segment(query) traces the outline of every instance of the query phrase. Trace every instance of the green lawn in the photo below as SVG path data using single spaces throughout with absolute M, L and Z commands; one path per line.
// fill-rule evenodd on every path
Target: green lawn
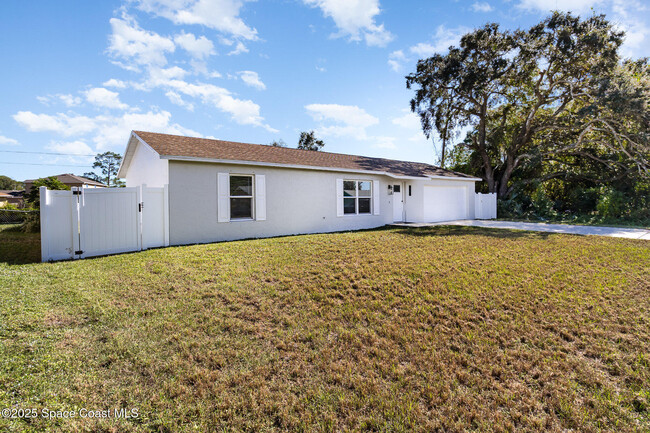
M 21 264 L 38 262 L 41 260 L 40 241 L 40 233 L 25 233 L 20 230 L 20 225 L 14 224 L 0 224 L 0 267 L 3 264 Z
M 182 432 L 227 431 L 555 431 L 650 431 L 650 241 L 454 227 L 432 227 L 302 236 L 161 249 L 72 262 L 18 265 L 0 264 L 0 407 L 70 410 L 138 409 L 138 419 L 0 419 L 0 431 Z

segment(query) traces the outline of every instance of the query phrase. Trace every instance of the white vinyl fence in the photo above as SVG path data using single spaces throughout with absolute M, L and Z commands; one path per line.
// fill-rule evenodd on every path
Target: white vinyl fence
M 152 188 L 144 186 L 138 187 L 116 188 L 74 188 L 70 191 L 54 191 L 41 187 L 40 192 L 41 252 L 43 261 L 74 259 L 139 250 L 169 245 L 168 202 L 168 187 Z
M 475 193 L 475 219 L 492 219 L 497 218 L 497 197 L 496 193 L 487 193 L 489 194 Z

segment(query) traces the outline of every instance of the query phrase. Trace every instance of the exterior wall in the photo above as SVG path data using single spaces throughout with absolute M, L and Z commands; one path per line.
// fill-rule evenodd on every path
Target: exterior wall
M 475 185 L 474 181 L 435 179 L 434 179 L 423 181 L 418 180 L 406 182 L 405 193 L 406 222 L 431 222 L 426 220 L 424 208 L 425 204 L 424 191 L 425 186 L 459 186 L 467 189 L 466 195 L 467 203 L 467 219 L 474 219 L 475 209 L 475 201 L 474 197 Z M 408 195 L 409 184 L 411 187 L 411 196 Z
M 352 230 L 378 227 L 392 223 L 392 196 L 388 195 L 387 185 L 395 181 L 385 176 L 351 173 L 267 167 L 178 161 L 169 161 L 170 244 L 177 245 L 298 234 Z M 266 221 L 248 221 L 217 222 L 217 175 L 223 173 L 264 175 L 266 184 Z M 337 216 L 337 202 L 336 179 L 379 180 L 379 196 L 380 214 Z
M 145 184 L 150 187 L 162 187 L 169 182 L 169 162 L 165 159 L 161 159 L 159 155 L 149 147 L 137 142 L 136 148 L 128 169 L 126 177 L 126 186 L 129 187 Z

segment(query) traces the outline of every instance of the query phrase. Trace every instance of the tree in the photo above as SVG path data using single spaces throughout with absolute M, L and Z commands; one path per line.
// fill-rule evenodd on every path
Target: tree
M 0 176 L 0 190 L 19 190 L 23 188 L 24 188 L 23 183 L 15 180 L 7 176 L 1 175 Z
M 305 150 L 317 151 L 323 148 L 325 144 L 322 140 L 316 138 L 315 133 L 313 130 L 309 132 L 301 132 L 297 148 Z
M 542 164 L 582 161 L 588 159 L 602 168 L 612 166 L 598 155 L 604 148 L 640 171 L 648 171 L 647 151 L 648 135 L 647 111 L 640 103 L 632 104 L 627 98 L 634 94 L 628 86 L 614 86 L 616 74 L 621 74 L 618 52 L 624 34 L 618 31 L 601 15 L 582 20 L 569 14 L 557 12 L 528 30 L 500 31 L 498 24 L 489 24 L 464 36 L 459 47 L 450 47 L 449 53 L 418 61 L 416 72 L 406 76 L 407 88 L 415 87 L 415 96 L 411 101 L 411 110 L 419 114 L 424 133 L 428 138 L 435 131 L 445 144 L 463 127 L 471 128 L 463 144 L 480 160 L 480 174 L 487 184 L 489 192 L 497 192 L 500 198 L 508 196 L 513 190 L 512 178 L 519 172 L 536 169 L 542 181 L 563 176 L 566 170 L 562 169 L 543 174 Z M 617 109 L 626 109 L 624 116 L 612 116 Z M 630 133 L 636 126 L 642 126 L 641 131 Z
M 103 179 L 98 175 L 94 172 L 86 172 L 81 176 L 98 182 L 103 182 Z
M 70 187 L 64 184 L 60 181 L 54 176 L 50 176 L 52 177 L 40 178 L 34 181 L 30 190 L 25 197 L 25 199 L 32 207 L 36 208 L 40 208 L 40 194 L 39 187 L 44 186 L 51 190 L 70 190 Z
M 99 181 L 110 187 L 119 187 L 124 186 L 124 182 L 117 178 L 117 174 L 123 157 L 119 154 L 110 151 L 101 154 L 97 154 L 93 166 L 94 169 L 100 169 L 101 175 L 90 172 L 84 174 L 84 177 Z
M 281 147 L 286 148 L 287 146 L 287 144 L 281 139 L 279 140 L 275 140 L 270 143 L 270 146 L 277 147 Z

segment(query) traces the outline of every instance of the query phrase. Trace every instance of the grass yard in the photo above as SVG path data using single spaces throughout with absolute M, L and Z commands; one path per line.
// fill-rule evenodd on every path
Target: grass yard
M 38 262 L 41 260 L 40 241 L 40 233 L 25 233 L 20 230 L 20 224 L 0 224 L 0 267 L 4 264 L 21 264 Z
M 389 432 L 532 431 L 629 432 L 650 430 L 650 242 L 590 236 L 586 237 L 462 227 L 434 227 L 302 236 L 171 248 L 72 262 L 18 265 L 0 264 L 0 407 L 60 410 L 135 408 L 140 416 L 134 419 L 0 419 L 0 431 L 182 432 L 207 431 L 384 431 Z

